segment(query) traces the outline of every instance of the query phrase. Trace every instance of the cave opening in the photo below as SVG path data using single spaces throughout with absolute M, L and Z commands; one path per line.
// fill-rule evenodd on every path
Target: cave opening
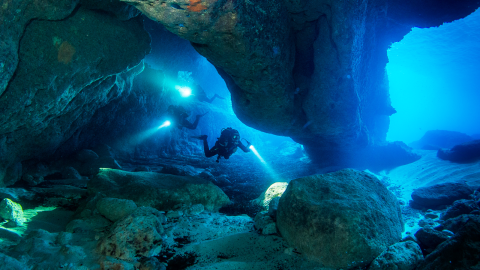
M 391 102 L 397 113 L 390 117 L 390 125 L 386 140 L 393 141 L 402 141 L 408 144 L 420 139 L 428 130 L 446 130 L 464 133 L 478 139 L 480 138 L 480 107 L 478 103 L 480 96 L 478 81 L 480 74 L 478 67 L 480 60 L 480 9 L 462 19 L 436 27 L 425 29 L 415 28 L 398 43 L 394 43 L 388 51 L 389 62 L 386 68 L 389 80 Z

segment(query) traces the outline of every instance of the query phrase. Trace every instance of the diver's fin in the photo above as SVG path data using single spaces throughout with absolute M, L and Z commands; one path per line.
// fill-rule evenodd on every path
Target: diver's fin
M 208 135 L 201 135 L 199 136 L 189 136 L 192 138 L 202 140 L 206 140 L 208 137 Z
M 216 98 L 224 100 L 222 99 L 226 99 L 225 98 L 220 96 L 216 94 L 215 93 Z

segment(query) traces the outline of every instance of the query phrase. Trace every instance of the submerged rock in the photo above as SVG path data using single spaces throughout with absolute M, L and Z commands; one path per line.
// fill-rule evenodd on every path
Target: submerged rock
M 476 215 L 468 215 L 464 214 L 457 217 L 446 220 L 442 225 L 435 227 L 435 229 L 440 230 L 448 230 L 454 233 L 456 233 L 471 219 L 476 219 L 480 224 L 480 216 Z
M 0 217 L 6 220 L 11 221 L 17 226 L 22 226 L 25 221 L 24 215 L 23 214 L 23 210 L 21 205 L 7 198 L 4 198 L 0 203 Z
M 412 207 L 416 208 L 420 207 L 431 208 L 437 208 L 443 206 L 452 204 L 455 201 L 461 199 L 468 199 L 473 190 L 470 186 L 464 183 L 445 183 L 431 186 L 423 187 L 414 190 L 411 195 L 413 202 Z
M 476 140 L 468 142 L 462 144 L 456 145 L 452 148 L 450 150 L 446 149 L 438 149 L 437 156 L 441 159 L 459 163 L 469 163 L 474 162 L 480 159 L 480 140 Z
M 159 211 L 150 207 L 139 207 L 131 214 L 120 221 L 114 224 L 110 234 L 106 235 L 99 243 L 100 252 L 105 255 L 128 261 L 135 261 L 141 256 L 150 257 L 158 255 L 161 250 L 164 236 L 164 230 L 162 224 L 164 217 Z
M 209 211 L 215 211 L 229 203 L 229 199 L 222 190 L 208 181 L 197 177 L 181 176 L 171 175 L 152 172 L 129 172 L 112 169 L 105 169 L 100 171 L 88 184 L 88 190 L 90 194 L 99 192 L 103 193 L 108 197 L 132 200 L 139 206 L 148 206 L 156 208 L 163 211 L 172 210 L 177 204 L 184 204 L 188 205 L 201 204 Z
M 271 185 L 270 185 L 268 189 L 264 192 L 256 199 L 253 202 L 261 206 L 264 210 L 268 211 L 269 209 L 269 205 L 271 200 L 277 197 L 281 197 L 287 188 L 288 184 L 287 182 L 277 182 Z
M 195 168 L 189 165 L 182 166 L 180 165 L 166 165 L 162 168 L 161 173 L 165 174 L 169 174 L 183 176 L 194 176 L 198 174 L 195 169 Z
M 440 269 L 444 270 L 465 269 L 474 269 L 478 268 L 478 262 L 480 262 L 480 236 L 480 219 L 471 218 L 465 224 L 454 236 L 442 243 L 430 254 L 425 259 L 416 269 L 419 270 L 432 270 Z
M 475 201 L 462 199 L 463 200 L 458 200 L 454 202 L 452 206 L 450 206 L 443 214 L 442 212 L 441 218 L 442 220 L 446 220 L 457 217 L 464 214 L 469 214 L 474 211 L 476 210 L 480 210 L 480 208 L 476 203 Z
M 415 234 L 416 239 L 420 242 L 422 248 L 427 251 L 428 254 L 440 244 L 450 238 L 450 234 L 444 232 L 438 231 L 432 228 L 425 227 L 418 230 Z
M 423 260 L 423 255 L 421 250 L 417 243 L 413 241 L 407 241 L 403 242 L 397 243 L 389 247 L 372 262 L 368 269 L 369 270 L 414 270 L 419 262 Z
M 69 166 L 64 168 L 63 168 L 61 172 L 63 180 L 64 179 L 82 179 L 81 175 L 80 174 L 75 168 Z
M 359 266 L 365 266 L 389 246 L 400 241 L 403 224 L 400 207 L 396 198 L 380 181 L 370 174 L 349 169 L 322 175 L 309 176 L 291 181 L 287 189 L 280 200 L 277 212 L 277 225 L 280 233 L 290 244 L 310 259 L 318 262 L 327 267 L 338 268 L 351 268 Z
M 414 148 L 420 149 L 431 150 L 438 150 L 442 148 L 451 148 L 456 145 L 461 144 L 473 140 L 471 136 L 460 132 L 443 130 L 428 130 L 423 136 L 420 140 L 411 143 L 410 146 Z
M 25 265 L 17 260 L 0 252 L 0 264 L 2 267 L 2 269 L 9 270 L 26 270 L 31 269 Z
M 132 213 L 137 209 L 137 205 L 133 201 L 129 200 L 113 198 L 103 198 L 98 200 L 96 207 L 99 213 L 104 216 L 111 221 L 115 222 Z

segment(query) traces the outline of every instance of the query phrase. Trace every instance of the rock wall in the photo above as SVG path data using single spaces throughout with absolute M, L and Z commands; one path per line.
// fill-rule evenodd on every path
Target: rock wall
M 192 42 L 195 49 L 215 65 L 226 82 L 232 95 L 235 113 L 247 125 L 269 133 L 288 136 L 319 153 L 343 153 L 384 142 L 389 123 L 388 116 L 396 112 L 390 105 L 385 67 L 388 60 L 386 51 L 392 42 L 399 41 L 413 26 L 430 27 L 465 16 L 474 11 L 479 4 L 474 0 L 458 3 L 450 0 L 439 3 L 429 0 L 419 1 L 353 1 L 311 0 L 281 1 L 231 1 L 223 0 L 181 1 L 169 0 L 153 3 L 147 0 L 121 0 L 135 6 L 150 18 L 163 24 L 170 31 Z
M 49 156 L 59 146 L 90 120 L 95 111 L 119 96 L 128 88 L 134 75 L 142 70 L 136 67 L 150 50 L 150 38 L 143 28 L 143 24 L 140 18 L 121 21 L 111 13 L 93 11 L 80 5 L 75 1 L 58 1 L 54 3 L 42 1 L 7 1 L 2 6 L 0 17 L 4 19 L 0 28 L 2 39 L 0 46 L 1 64 L 2 71 L 0 76 L 0 106 L 2 110 L 0 117 L 0 186 L 4 185 L 4 175 L 12 175 L 12 170 L 18 170 L 18 162 L 28 159 Z M 119 11 L 117 15 L 125 19 L 129 16 Z M 122 2 L 117 4 L 127 7 Z
M 194 97 L 182 98 L 174 86 L 165 82 L 164 72 L 146 66 L 143 72 L 135 77 L 131 91 L 123 94 L 121 98 L 111 102 L 97 111 L 88 125 L 77 131 L 70 139 L 57 149 L 54 158 L 58 159 L 66 157 L 82 149 L 92 149 L 101 144 L 111 145 L 122 158 L 156 158 L 160 156 L 179 155 L 203 155 L 203 146 L 199 140 L 190 137 L 206 134 L 211 148 L 219 136 L 222 128 L 231 127 L 238 130 L 242 138 L 245 138 L 257 146 L 260 146 L 273 136 L 263 135 L 244 125 L 234 116 L 225 111 L 222 100 L 216 100 L 211 103 L 197 101 Z M 186 119 L 193 123 L 197 114 L 207 114 L 200 119 L 198 126 L 195 130 L 181 129 L 171 126 L 159 130 L 158 127 L 167 120 L 166 115 L 167 107 L 172 104 L 180 105 L 189 111 L 191 115 Z

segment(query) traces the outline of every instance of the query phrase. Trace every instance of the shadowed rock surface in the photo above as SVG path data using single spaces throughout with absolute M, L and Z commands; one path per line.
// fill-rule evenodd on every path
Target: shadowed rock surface
M 182 204 L 190 205 L 197 204 L 203 204 L 208 211 L 218 211 L 219 208 L 229 203 L 229 199 L 222 190 L 210 182 L 198 177 L 179 176 L 150 172 L 129 172 L 112 169 L 106 169 L 99 172 L 88 184 L 88 189 L 89 193 L 94 194 L 100 192 L 110 197 L 115 198 L 132 200 L 139 206 L 149 206 L 164 211 L 173 209 L 175 205 Z
M 456 145 L 450 149 L 438 149 L 437 156 L 441 159 L 459 163 L 469 163 L 474 162 L 480 159 L 480 140 L 474 140 L 462 144 Z
M 403 230 L 403 222 L 399 204 L 394 195 L 383 186 L 381 182 L 370 174 L 349 169 L 322 175 L 309 176 L 291 181 L 280 200 L 277 212 L 277 225 L 281 235 L 294 247 L 310 259 L 318 262 L 326 267 L 341 268 L 365 266 L 389 246 L 399 241 Z
M 441 148 L 451 148 L 456 145 L 471 141 L 473 138 L 466 134 L 459 132 L 443 130 L 428 130 L 420 140 L 411 143 L 410 146 L 414 148 L 420 149 L 431 150 L 438 150 Z
M 414 205 L 416 207 L 438 208 L 439 207 L 452 204 L 455 201 L 461 199 L 468 199 L 469 195 L 473 193 L 473 189 L 468 185 L 464 183 L 445 183 L 431 186 L 423 187 L 416 189 L 412 192 L 411 198 L 413 199 Z
M 480 243 L 480 220 L 477 218 L 470 218 L 465 224 L 453 237 L 439 245 L 436 250 L 427 256 L 424 262 L 419 265 L 416 269 L 421 270 L 426 270 L 443 269 L 447 270 L 460 269 L 474 269 L 477 267 L 480 260 L 480 247 L 478 243 Z
M 0 185 L 3 186 L 3 179 L 8 168 L 17 162 L 33 158 L 39 158 L 52 155 L 57 148 L 90 120 L 95 111 L 121 95 L 123 91 L 129 90 L 133 76 L 142 70 L 136 67 L 150 50 L 150 39 L 140 19 L 121 21 L 108 13 L 93 11 L 80 7 L 72 12 L 75 2 L 64 1 L 44 7 L 42 3 L 38 5 L 28 5 L 26 1 L 7 2 L 2 10 L 7 18 L 10 13 L 25 14 L 17 19 L 23 21 L 37 18 L 31 13 L 48 13 L 38 17 L 45 20 L 33 20 L 23 29 L 18 29 L 18 43 L 11 44 L 9 48 L 16 51 L 11 55 L 18 55 L 18 61 L 6 64 L 9 68 L 15 65 L 15 74 L 8 79 L 8 85 L 0 88 L 0 106 L 2 110 L 0 117 Z
M 196 50 L 214 64 L 229 86 L 236 115 L 246 124 L 262 131 L 288 136 L 321 154 L 339 155 L 383 141 L 388 127 L 388 116 L 396 112 L 390 104 L 384 67 L 387 62 L 386 50 L 392 42 L 399 41 L 413 26 L 428 27 L 471 14 L 479 4 L 473 0 L 460 4 L 454 1 L 444 1 L 440 4 L 429 1 L 416 2 L 392 1 L 375 1 L 356 3 L 345 1 L 279 1 L 239 2 L 214 0 L 181 2 L 171 0 L 153 3 L 146 0 L 123 0 L 135 6 L 150 18 L 161 23 L 170 31 L 190 41 Z

